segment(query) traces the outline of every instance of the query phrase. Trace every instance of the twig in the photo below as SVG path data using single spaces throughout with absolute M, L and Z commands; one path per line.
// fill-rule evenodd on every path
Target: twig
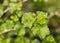
M 3 14 L 7 12 L 9 10 L 9 6 L 6 10 L 4 10 Z
M 8 29 L 10 30 L 6 29 L 4 31 L 0 32 L 0 35 L 10 31 L 11 31 L 16 29 Z
M 54 11 L 56 12 L 52 12 L 48 13 L 50 14 L 48 17 L 48 19 L 52 18 L 53 16 L 57 16 L 59 13 L 59 11 Z
M 8 8 L 4 10 L 2 14 L 1 13 L 0 18 L 9 10 L 9 6 Z

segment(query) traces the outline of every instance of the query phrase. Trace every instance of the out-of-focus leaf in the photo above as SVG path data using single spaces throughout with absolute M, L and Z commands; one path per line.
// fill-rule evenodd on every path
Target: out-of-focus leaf
M 10 17 L 14 22 L 15 20 L 15 22 L 19 20 L 19 18 L 15 15 Z
M 0 23 L 3 23 L 3 19 L 0 19 Z
M 37 12 L 38 16 L 37 14 L 37 21 L 36 22 L 40 24 L 47 24 L 48 20 L 47 17 L 47 13 L 41 12 Z
M 6 20 L 6 22 L 0 25 L 0 32 L 1 32 L 7 29 L 11 29 L 15 26 L 14 25 L 13 21 L 9 20 Z
M 20 17 L 22 16 L 22 12 L 18 11 L 17 10 L 16 14 L 19 18 Z
M 15 43 L 29 43 L 29 40 L 27 40 L 22 36 L 23 37 L 19 36 L 21 37 L 17 37 L 14 42 Z
M 40 41 L 36 39 L 34 39 L 34 41 L 33 39 L 31 43 L 40 43 Z
M 25 29 L 21 28 L 18 35 L 21 36 L 21 35 L 25 35 Z
M 57 42 L 60 43 L 60 35 L 56 35 L 56 37 L 55 37 Z
M 44 26 L 40 28 L 39 38 L 40 37 L 42 39 L 43 39 L 48 35 L 50 34 L 49 28 L 46 26 Z
M 25 28 L 26 26 L 30 28 L 31 28 L 31 27 L 35 20 L 35 15 L 36 14 L 32 13 L 28 12 L 30 13 L 24 13 L 23 17 L 22 18 L 22 22 L 24 25 Z
M 1 43 L 10 43 L 10 39 L 8 37 L 7 39 L 3 39 Z
M 9 3 L 9 11 L 7 11 L 11 14 L 13 14 L 15 12 L 16 8 L 16 3 Z
M 52 12 L 56 11 L 56 8 L 52 6 L 53 7 L 48 8 L 48 12 Z
M 19 23 L 15 25 L 14 28 L 17 35 L 22 36 L 20 35 L 25 35 L 25 28 Z
M 22 3 L 20 2 L 21 3 L 16 3 L 16 10 L 20 11 L 22 8 Z
M 34 36 L 39 35 L 40 30 L 40 26 L 35 26 L 32 28 L 32 32 Z
M 53 35 L 52 37 L 51 35 L 47 37 L 46 40 L 47 42 L 51 43 L 55 43 L 55 38 L 54 40 Z
M 3 13 L 3 7 L 0 3 L 0 17 Z
M 6 20 L 6 24 L 5 22 L 7 29 L 11 28 L 10 29 L 14 27 L 14 22 L 10 20 Z M 7 26 L 8 26 L 8 27 L 7 28 Z
M 8 0 L 11 2 L 17 2 L 17 0 Z
M 8 0 L 4 0 L 3 5 L 4 6 L 8 6 L 9 5 L 9 1 Z

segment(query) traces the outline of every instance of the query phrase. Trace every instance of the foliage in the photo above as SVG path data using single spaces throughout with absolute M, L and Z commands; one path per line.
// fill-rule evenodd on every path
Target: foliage
M 23 11 L 23 1 L 20 0 L 4 0 L 4 1 L 2 0 L 1 2 L 3 3 L 0 4 L 0 43 L 56 43 L 55 38 L 53 36 L 50 31 L 48 27 L 48 13 L 47 12 L 43 12 L 43 11 L 35 11 L 35 12 L 25 12 Z M 32 2 L 36 4 L 38 2 L 40 3 L 42 2 L 43 3 L 47 2 L 48 0 L 33 0 Z M 44 8 L 43 8 L 44 6 L 43 5 L 42 10 L 44 9 L 45 10 Z M 7 9 L 7 12 L 6 12 Z M 3 1 L 3 2 L 2 1 Z M 41 9 L 41 8 L 40 9 Z M 48 9 L 49 10 L 49 9 Z M 58 38 L 57 39 L 58 39 Z

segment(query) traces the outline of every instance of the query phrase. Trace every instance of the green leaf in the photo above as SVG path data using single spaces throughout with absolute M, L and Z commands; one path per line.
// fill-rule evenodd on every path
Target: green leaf
M 0 3 L 0 16 L 2 16 L 3 12 L 3 7 Z
M 28 41 L 22 36 L 18 37 L 17 37 L 14 42 L 15 43 L 29 43 L 29 39 Z
M 15 22 L 16 22 L 20 19 L 15 15 L 14 16 L 10 16 L 11 19 Z
M 18 35 L 21 36 L 21 35 L 25 35 L 25 29 L 21 28 Z
M 51 35 L 47 37 L 46 40 L 47 42 L 51 43 L 55 43 L 55 40 L 52 35 Z
M 48 35 L 50 34 L 49 28 L 46 26 L 44 26 L 40 28 L 39 38 L 40 37 L 42 39 L 43 39 Z
M 22 15 L 22 12 L 20 11 L 16 11 L 16 15 L 19 17 L 23 16 Z
M 3 19 L 0 19 L 0 23 L 3 23 Z
M 24 13 L 24 15 L 22 17 L 22 22 L 24 25 L 25 28 L 26 26 L 30 28 L 31 28 L 31 27 L 35 20 L 35 15 L 36 14 L 32 13 L 28 12 L 30 13 Z
M 6 20 L 5 23 L 1 24 L 0 27 L 0 32 L 1 32 L 7 29 L 11 29 L 15 26 L 14 25 L 13 21 L 10 20 Z
M 14 27 L 14 22 L 10 20 L 6 20 L 6 24 L 5 22 L 7 29 L 10 29 Z M 7 28 L 7 26 L 8 26 L 8 27 Z
M 35 26 L 31 29 L 34 36 L 39 35 L 40 30 L 40 26 Z
M 31 43 L 40 43 L 40 41 L 36 39 L 34 39 L 34 41 L 33 39 Z
M 8 6 L 9 5 L 9 1 L 8 0 L 4 0 L 3 2 L 3 6 Z
M 47 13 L 41 12 L 37 12 L 37 21 L 36 22 L 42 25 L 43 24 L 47 24 L 48 20 L 47 17 Z
M 20 35 L 25 35 L 25 29 L 20 23 L 16 23 L 18 24 L 15 24 L 14 28 L 17 35 L 22 36 Z
M 1 24 L 0 28 L 0 32 L 5 31 L 3 30 L 7 29 L 6 24 L 4 23 L 2 24 Z
M 7 39 L 3 39 L 2 42 L 3 43 L 10 43 L 10 39 L 8 37 Z
M 16 10 L 20 11 L 22 8 L 22 3 L 20 2 L 18 3 L 16 3 Z
M 9 3 L 9 11 L 7 11 L 11 14 L 13 14 L 15 12 L 16 8 L 16 3 Z

